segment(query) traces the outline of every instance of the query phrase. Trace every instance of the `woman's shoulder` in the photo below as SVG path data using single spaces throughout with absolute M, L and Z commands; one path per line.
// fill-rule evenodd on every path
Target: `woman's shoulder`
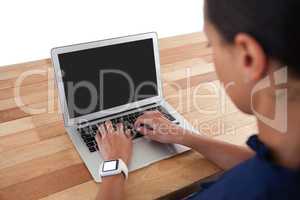
M 255 135 L 249 138 L 247 144 L 257 153 L 254 157 L 244 162 L 228 171 L 220 178 L 216 181 L 207 185 L 210 187 L 204 187 L 205 189 L 199 192 L 195 197 L 195 199 L 264 199 L 300 199 L 300 172 L 281 167 L 275 164 L 269 159 L 268 150 L 258 139 Z
M 234 200 L 245 199 L 243 200 L 252 199 L 268 199 L 277 200 L 287 199 L 291 200 L 296 199 L 300 199 L 300 177 L 298 172 L 288 171 L 267 164 L 260 158 L 256 154 L 256 156 L 245 162 L 228 171 L 221 177 L 216 181 L 208 185 L 209 187 L 199 192 L 193 199 L 230 199 Z

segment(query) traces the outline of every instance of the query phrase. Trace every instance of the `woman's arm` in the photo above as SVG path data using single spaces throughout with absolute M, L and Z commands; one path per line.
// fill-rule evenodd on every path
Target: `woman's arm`
M 106 199 L 113 200 L 119 200 L 123 199 L 124 195 L 124 189 L 125 179 L 123 175 L 121 174 L 113 176 L 103 178 L 102 182 L 101 182 L 99 191 L 97 196 L 97 200 L 102 200 Z
M 135 124 L 136 129 L 143 134 L 148 138 L 162 143 L 170 143 L 181 144 L 189 147 L 199 152 L 205 157 L 220 167 L 225 170 L 229 169 L 242 162 L 250 158 L 254 155 L 254 152 L 249 149 L 245 147 L 234 145 L 224 142 L 219 141 L 208 137 L 197 134 L 195 134 L 183 129 L 164 118 L 162 114 L 158 112 L 149 112 L 138 118 Z
M 99 134 L 96 135 L 96 140 L 101 154 L 104 160 L 113 160 L 122 159 L 128 167 L 132 154 L 132 141 L 131 136 L 129 130 L 124 128 L 123 124 L 117 124 L 115 129 L 110 121 L 109 121 L 99 127 Z M 102 177 L 102 180 L 97 197 L 98 200 L 102 200 L 106 199 L 113 200 L 120 200 L 124 198 L 124 192 L 125 178 L 123 174 L 116 175 L 107 177 Z
M 178 143 L 187 146 L 195 150 L 200 153 L 209 160 L 213 162 L 220 167 L 225 170 L 227 170 L 254 156 L 254 152 L 246 147 L 235 145 L 220 141 L 196 134 L 188 133 L 183 138 L 183 140 Z

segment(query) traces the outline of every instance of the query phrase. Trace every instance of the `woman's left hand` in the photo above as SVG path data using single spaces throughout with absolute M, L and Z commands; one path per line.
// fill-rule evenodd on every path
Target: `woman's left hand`
M 161 143 L 171 143 L 182 144 L 185 133 L 188 133 L 188 131 L 174 124 L 163 116 L 160 112 L 156 111 L 149 111 L 151 112 L 146 112 L 141 116 L 137 119 L 134 125 L 136 130 L 140 132 L 142 134 L 147 138 Z

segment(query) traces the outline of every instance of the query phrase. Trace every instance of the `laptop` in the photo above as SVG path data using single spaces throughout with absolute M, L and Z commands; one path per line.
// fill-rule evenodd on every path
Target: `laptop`
M 94 137 L 97 132 L 97 125 L 103 123 L 107 120 L 111 120 L 113 124 L 122 123 L 131 130 L 133 137 L 133 154 L 131 162 L 128 167 L 130 172 L 149 165 L 153 163 L 170 157 L 189 150 L 189 148 L 175 144 L 163 144 L 146 139 L 133 128 L 134 121 L 145 112 L 156 110 L 160 112 L 169 120 L 177 125 L 195 132 L 196 131 L 174 108 L 167 103 L 163 96 L 160 72 L 160 64 L 158 40 L 156 32 L 136 35 L 61 47 L 52 49 L 51 54 L 59 96 L 61 110 L 63 114 L 64 124 L 66 131 L 96 183 L 101 181 L 99 174 L 99 169 L 102 159 Z

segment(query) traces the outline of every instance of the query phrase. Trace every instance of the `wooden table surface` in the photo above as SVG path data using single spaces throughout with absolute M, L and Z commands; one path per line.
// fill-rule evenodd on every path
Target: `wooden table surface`
M 92 179 L 89 173 L 72 144 L 64 129 L 62 118 L 58 104 L 56 88 L 53 82 L 53 74 L 50 58 L 37 61 L 1 67 L 0 72 L 0 200 L 25 200 L 36 199 L 51 200 L 58 199 L 83 200 L 94 199 L 98 190 L 98 185 Z M 206 39 L 202 32 L 185 35 L 160 39 L 161 72 L 163 81 L 164 95 L 168 101 L 172 105 L 203 134 L 232 143 L 244 145 L 246 138 L 257 130 L 255 118 L 244 115 L 235 108 L 224 92 L 216 78 L 212 62 L 212 50 L 208 48 Z M 166 160 L 161 161 L 150 166 L 131 173 L 126 186 L 126 198 L 132 200 L 137 199 L 141 200 L 177 197 L 176 192 L 188 187 L 208 177 L 220 172 L 219 168 L 194 151 L 190 151 Z M 31 107 L 36 112 L 28 112 Z

